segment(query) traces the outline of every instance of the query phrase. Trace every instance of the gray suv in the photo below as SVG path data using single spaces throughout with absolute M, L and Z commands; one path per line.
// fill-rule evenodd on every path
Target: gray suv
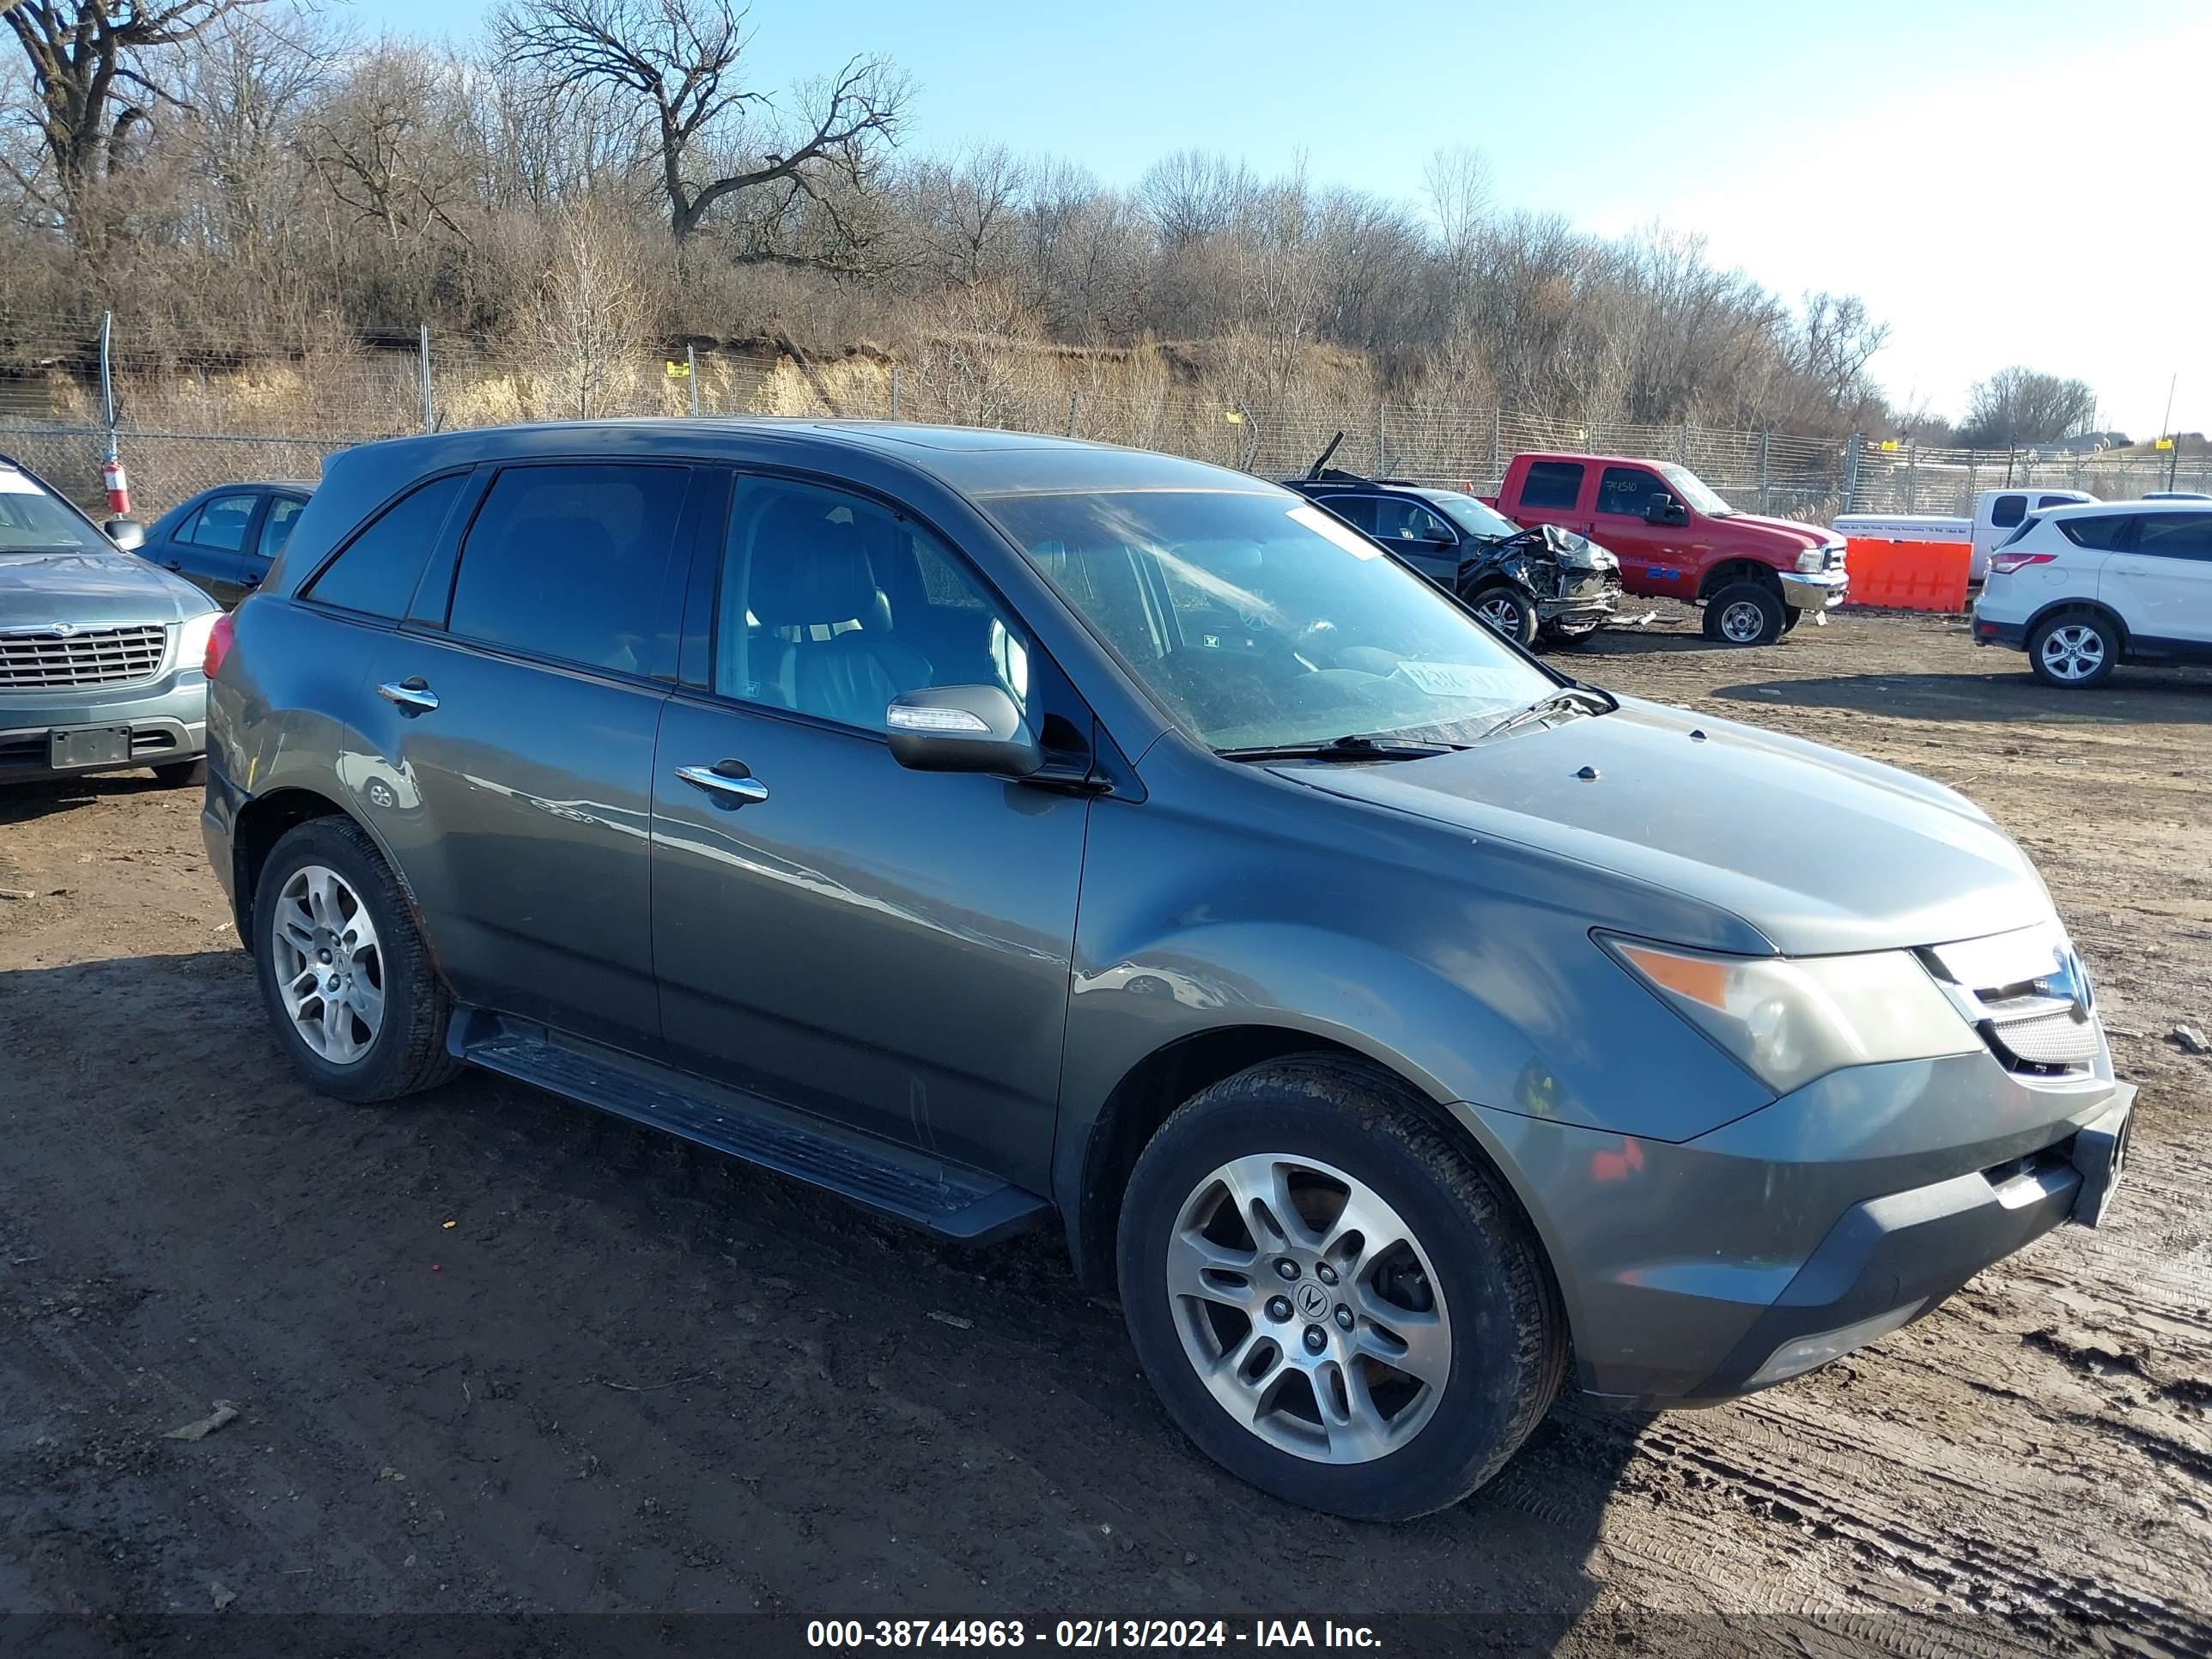
M 1137 1354 L 1175 1421 L 1229 1470 L 1284 1498 L 1355 1517 L 1403 1518 L 1455 1502 L 1501 1468 L 1565 1384 L 1626 1406 L 1708 1402 L 1780 1382 L 1926 1314 L 1979 1269 L 2067 1219 L 2094 1223 L 2118 1173 L 2134 1090 L 2116 1079 L 2086 978 L 2033 867 L 1982 811 L 1943 787 L 1789 738 L 1613 696 L 1553 673 L 1325 510 L 1269 483 L 1181 459 L 1042 437 L 894 426 L 672 421 L 537 427 L 402 439 L 339 454 L 260 591 L 217 629 L 205 833 L 282 1047 L 315 1088 L 347 1101 L 388 1101 L 477 1065 L 688 1138 L 971 1243 L 1052 1219 L 1085 1283 L 1118 1289 Z
M 201 669 L 217 607 L 201 590 L 125 550 L 55 489 L 6 456 L 0 456 L 0 784 L 150 766 L 158 780 L 174 784 L 197 783 L 205 738 L 206 684 Z M 118 533 L 143 534 L 136 524 L 118 520 Z

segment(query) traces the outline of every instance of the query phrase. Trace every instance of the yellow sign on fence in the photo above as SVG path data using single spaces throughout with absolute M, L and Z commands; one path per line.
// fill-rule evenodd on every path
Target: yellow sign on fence
M 2174 447 L 2174 440 L 2170 437 L 2160 437 L 2154 441 L 2154 448 L 2162 451 L 2169 451 Z
M 667 360 L 665 363 L 665 374 L 667 378 L 679 380 L 690 378 L 691 368 L 688 362 Z

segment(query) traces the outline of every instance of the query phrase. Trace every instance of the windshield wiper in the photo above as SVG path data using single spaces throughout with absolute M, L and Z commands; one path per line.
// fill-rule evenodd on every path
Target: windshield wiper
M 1538 720 L 1570 714 L 1600 714 L 1613 712 L 1620 705 L 1609 694 L 1579 685 L 1567 685 L 1495 722 L 1479 734 L 1474 741 L 1479 744 Z
M 1467 744 L 1445 742 L 1419 742 L 1381 738 L 1354 733 L 1321 742 L 1236 748 L 1216 750 L 1223 758 L 1241 762 L 1264 762 L 1304 760 L 1335 761 L 1401 760 L 1430 757 L 1466 748 Z

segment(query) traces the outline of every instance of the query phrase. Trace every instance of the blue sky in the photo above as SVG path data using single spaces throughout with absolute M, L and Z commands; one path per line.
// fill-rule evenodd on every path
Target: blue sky
M 920 83 L 909 146 L 935 151 L 982 139 L 1077 160 L 1111 183 L 1130 183 L 1159 155 L 1188 146 L 1240 155 L 1265 173 L 1304 161 L 1312 179 L 1415 198 L 1424 159 L 1439 145 L 1473 145 L 1490 159 L 1502 204 L 1553 211 L 1606 233 L 1655 222 L 1707 236 L 1713 255 L 1792 298 L 1808 287 L 1859 291 L 1893 331 L 1875 369 L 1893 398 L 1957 413 L 1972 380 L 2014 361 L 2087 380 L 2101 394 L 2106 422 L 2143 437 L 2159 428 L 2171 374 L 2179 371 L 2175 427 L 2212 428 L 2212 234 L 2202 209 L 2212 9 L 2198 0 L 2122 10 L 2063 0 L 1933 0 L 1874 9 L 1793 0 L 1556 0 L 1540 7 L 1417 0 L 1368 7 L 1126 0 L 1109 4 L 756 0 L 751 52 L 760 83 L 782 88 L 866 50 L 889 53 Z M 466 36 L 483 15 L 479 0 L 358 0 L 333 9 L 367 29 Z

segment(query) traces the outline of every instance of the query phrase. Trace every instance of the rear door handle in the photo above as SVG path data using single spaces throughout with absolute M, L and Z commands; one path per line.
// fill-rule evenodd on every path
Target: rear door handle
M 751 776 L 742 763 L 724 760 L 712 767 L 693 765 L 678 767 L 676 776 L 731 807 L 768 800 L 769 793 L 766 785 Z
M 440 706 L 440 700 L 420 677 L 413 677 L 403 681 L 384 683 L 378 687 L 379 694 L 410 715 L 434 711 Z

